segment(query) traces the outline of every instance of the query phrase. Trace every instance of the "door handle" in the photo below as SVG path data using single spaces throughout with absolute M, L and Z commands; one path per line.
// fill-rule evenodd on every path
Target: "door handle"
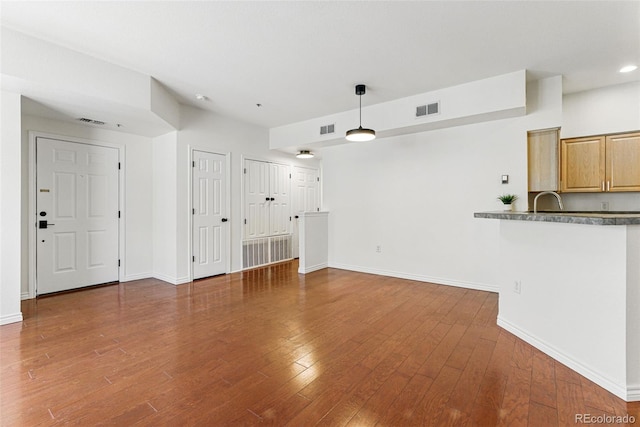
M 41 229 L 47 229 L 49 225 L 50 226 L 54 226 L 55 224 L 50 223 L 49 224 L 47 220 L 42 220 L 38 221 L 38 228 Z
M 227 218 L 223 218 L 222 217 L 221 222 L 226 222 L 229 220 Z
M 268 197 L 265 198 L 266 201 L 270 201 L 271 199 Z

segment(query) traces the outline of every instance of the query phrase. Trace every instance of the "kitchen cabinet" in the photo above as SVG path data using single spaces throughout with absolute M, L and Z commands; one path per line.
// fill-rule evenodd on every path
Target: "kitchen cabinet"
M 528 192 L 558 191 L 558 167 L 559 163 L 558 159 L 559 147 L 559 128 L 539 130 L 528 132 Z
M 640 138 L 640 132 L 564 139 L 560 141 L 560 192 L 611 192 L 640 191 Z
M 640 191 L 640 132 L 627 134 L 611 135 L 606 137 L 606 187 L 607 191 Z

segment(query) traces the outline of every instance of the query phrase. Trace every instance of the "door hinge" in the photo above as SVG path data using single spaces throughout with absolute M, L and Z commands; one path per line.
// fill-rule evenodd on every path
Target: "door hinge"
M 290 215 L 289 220 L 292 221 L 292 217 Z
M 195 208 L 192 208 L 192 215 L 195 215 Z
M 195 262 L 195 256 L 192 256 L 192 262 Z
M 121 265 L 121 261 L 122 260 L 118 259 L 118 267 L 122 266 Z
M 318 213 L 320 210 L 320 208 L 317 208 Z
M 247 219 L 244 219 L 244 223 L 246 226 L 247 222 Z
M 290 180 L 292 177 L 292 175 L 290 173 L 289 176 Z
M 121 164 L 122 163 L 118 162 L 118 170 L 122 169 L 121 168 Z
M 195 161 L 192 161 L 192 167 L 195 167 Z
M 320 180 L 319 176 L 318 178 L 317 176 L 317 182 L 321 181 Z
M 121 218 L 121 211 L 118 211 L 118 218 Z
M 244 167 L 243 173 L 246 174 L 247 173 L 247 169 L 245 168 Z

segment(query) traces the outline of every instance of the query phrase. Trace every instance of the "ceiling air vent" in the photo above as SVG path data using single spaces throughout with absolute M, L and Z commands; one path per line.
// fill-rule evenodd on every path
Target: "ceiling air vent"
M 416 107 L 416 116 L 417 118 L 441 113 L 439 107 L 441 102 L 437 101 L 439 102 L 430 103 L 425 105 L 423 105 Z
M 79 118 L 78 120 L 82 122 L 97 125 L 105 125 L 106 123 L 102 121 L 95 120 L 87 118 Z
M 335 124 L 328 124 L 330 125 L 325 125 L 320 127 L 320 135 L 323 135 L 335 133 Z

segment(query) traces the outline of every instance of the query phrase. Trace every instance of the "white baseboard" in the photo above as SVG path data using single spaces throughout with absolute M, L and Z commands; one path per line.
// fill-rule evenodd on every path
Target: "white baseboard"
M 306 267 L 307 268 L 299 267 L 298 272 L 298 273 L 305 274 L 315 271 L 317 271 L 328 267 L 328 263 L 323 263 L 312 266 Z
M 635 384 L 637 385 L 627 386 L 626 401 L 629 402 L 633 402 L 640 401 L 640 384 Z
M 30 292 L 24 292 L 22 293 L 21 294 L 21 300 L 26 300 L 35 298 L 33 297 L 35 296 L 31 296 Z
M 187 276 L 182 277 L 178 278 L 161 274 L 155 273 L 154 273 L 152 277 L 169 283 L 174 285 L 178 285 L 188 283 L 192 280 Z
M 125 276 L 120 278 L 119 282 L 127 282 L 136 280 L 140 280 L 150 278 L 152 277 L 152 275 L 149 271 L 148 273 L 141 273 L 126 275 Z
M 335 263 L 329 263 L 329 267 L 378 275 L 398 278 L 423 282 L 427 282 L 437 284 L 464 288 L 499 293 L 499 287 L 492 285 L 480 283 L 462 281 L 414 274 L 387 270 L 376 269 L 365 267 L 350 265 Z
M 567 355 L 557 348 L 529 333 L 519 328 L 505 319 L 498 316 L 497 324 L 514 335 L 531 345 L 583 376 L 624 400 L 630 401 L 628 396 L 632 390 L 628 389 L 626 385 L 621 385 L 601 374 L 577 360 Z M 635 392 L 640 395 L 640 388 L 636 388 Z M 633 400 L 638 400 L 638 396 Z
M 23 321 L 23 317 L 21 312 L 17 313 L 15 313 L 10 315 L 6 315 L 0 316 L 0 325 L 4 325 L 14 323 L 21 322 Z

